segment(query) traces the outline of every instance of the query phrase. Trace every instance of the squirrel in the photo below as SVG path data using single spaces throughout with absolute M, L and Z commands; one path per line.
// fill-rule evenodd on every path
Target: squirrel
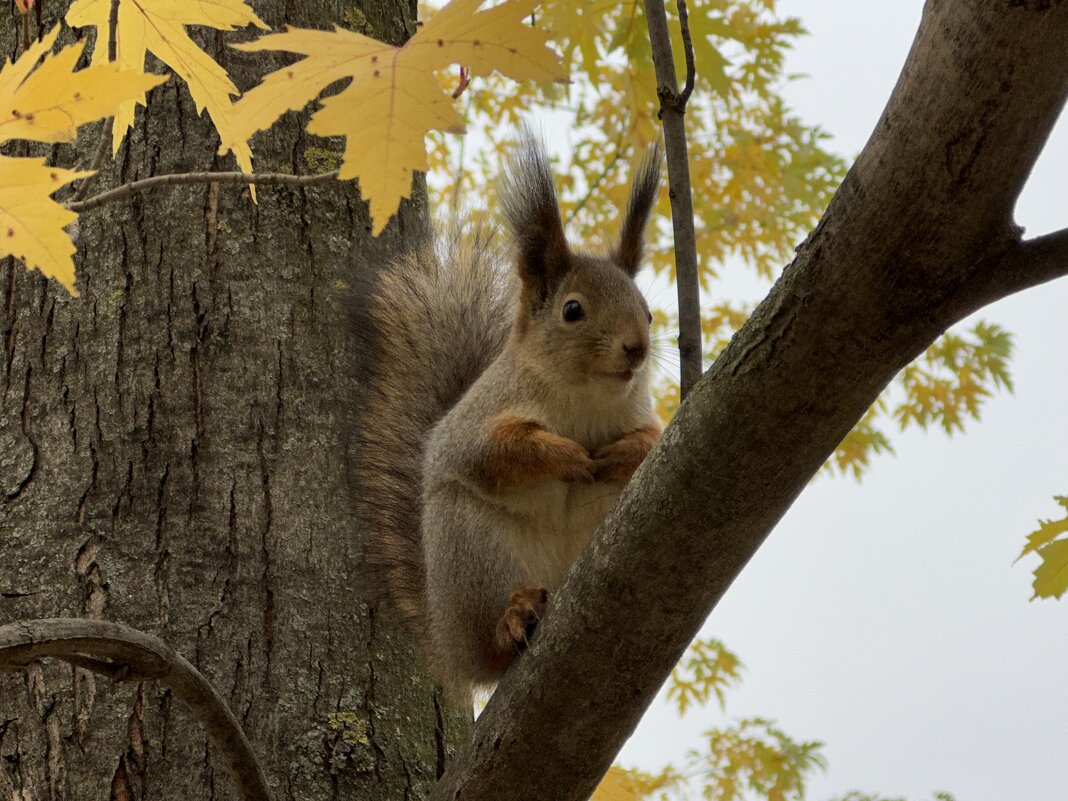
M 510 271 L 485 230 L 451 236 L 442 248 L 429 242 L 384 266 L 368 304 L 374 341 L 362 427 L 360 518 L 369 530 L 368 561 L 379 570 L 389 597 L 423 644 L 433 674 L 452 699 L 470 702 L 472 690 L 494 685 L 523 650 L 570 568 L 662 431 L 650 394 L 650 311 L 633 279 L 641 267 L 645 229 L 659 190 L 661 154 L 655 144 L 637 170 L 615 248 L 605 257 L 574 251 L 566 240 L 547 154 L 541 142 L 527 130 L 502 182 L 502 210 L 512 248 Z

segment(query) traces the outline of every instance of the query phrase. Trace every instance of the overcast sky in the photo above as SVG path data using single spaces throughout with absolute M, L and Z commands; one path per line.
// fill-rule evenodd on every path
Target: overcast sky
M 740 655 L 747 668 L 743 686 L 729 695 L 727 713 L 692 713 L 682 722 L 661 700 L 651 711 L 619 758 L 625 763 L 653 769 L 698 745 L 700 731 L 726 719 L 754 715 L 773 717 L 791 736 L 825 741 L 830 768 L 810 785 L 809 798 L 820 801 L 855 788 L 926 801 L 933 790 L 949 790 L 961 801 L 1045 801 L 1068 799 L 1068 600 L 1029 602 L 1032 560 L 1012 564 L 1038 517 L 1056 516 L 1053 494 L 1068 494 L 1068 324 L 1068 279 L 1000 302 L 979 314 L 1016 334 L 1015 394 L 996 397 L 985 408 L 982 421 L 951 440 L 938 432 L 895 435 L 896 456 L 880 456 L 863 482 L 821 478 L 803 494 L 704 626 L 703 636 L 718 636 Z M 779 0 L 782 12 L 801 17 L 811 33 L 791 55 L 788 71 L 808 74 L 785 94 L 806 121 L 820 124 L 833 134 L 838 152 L 851 157 L 863 147 L 892 89 L 920 19 L 922 0 Z M 1030 236 L 1068 226 L 1068 124 L 1063 120 L 1039 161 L 1016 216 Z

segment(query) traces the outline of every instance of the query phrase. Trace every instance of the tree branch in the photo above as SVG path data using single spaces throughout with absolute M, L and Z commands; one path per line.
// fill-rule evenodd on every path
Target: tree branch
M 981 262 L 972 278 L 953 301 L 956 307 L 955 316 L 962 318 L 974 311 L 1005 296 L 1034 287 L 1058 278 L 1068 276 L 1068 228 L 1050 234 L 1013 244 L 1001 254 L 994 254 Z
M 679 17 L 686 69 L 685 85 L 678 97 L 678 101 L 683 111 L 694 88 L 696 75 L 694 49 L 689 25 L 687 8 L 685 0 L 676 0 Z
M 697 630 L 789 506 L 894 375 L 963 314 L 985 280 L 985 265 L 1018 247 L 1012 208 L 1068 96 L 1068 3 L 942 0 L 927 4 L 916 40 L 883 116 L 823 217 L 767 297 L 697 385 L 568 576 L 530 647 L 504 678 L 476 725 L 472 741 L 455 759 L 431 797 L 437 801 L 576 801 L 587 798 Z M 986 290 L 984 302 L 1063 271 L 1064 235 L 1018 245 L 1033 267 L 1028 279 Z
M 1059 231 L 1023 242 L 1006 256 L 1000 266 L 1006 278 L 1003 282 L 1003 289 L 999 297 L 1033 287 L 1061 277 L 1068 276 L 1068 227 Z
M 165 186 L 220 183 L 249 185 L 254 184 L 261 185 L 272 184 L 296 186 L 306 186 L 330 183 L 338 180 L 338 173 L 335 171 L 316 175 L 297 175 L 282 173 L 270 173 L 248 174 L 240 172 L 202 172 L 161 175 L 127 183 L 84 200 L 67 204 L 67 208 L 80 213 L 113 202 L 125 199 L 136 193 L 150 189 Z
M 34 661 L 48 657 L 58 658 L 78 667 L 100 673 L 116 680 L 153 680 L 168 688 L 189 708 L 204 727 L 229 767 L 240 797 L 244 801 L 270 801 L 271 797 L 264 774 L 239 723 L 221 697 L 198 670 L 158 638 L 117 623 L 81 619 L 53 618 L 12 623 L 0 627 L 0 670 L 21 670 Z
M 661 121 L 663 126 L 667 159 L 674 239 L 679 313 L 680 388 L 683 399 L 700 378 L 702 370 L 702 337 L 700 313 L 700 292 L 692 200 L 684 119 L 686 103 L 693 85 L 694 61 L 684 1 L 679 0 L 680 18 L 684 29 L 683 40 L 686 47 L 687 89 L 681 96 L 678 91 L 664 0 L 645 0 L 646 17 L 657 79 Z

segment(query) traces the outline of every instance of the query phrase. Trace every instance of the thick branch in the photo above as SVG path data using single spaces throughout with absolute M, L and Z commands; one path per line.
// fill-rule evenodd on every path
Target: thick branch
M 49 657 L 61 659 L 81 668 L 100 673 L 116 680 L 153 680 L 171 690 L 193 713 L 201 723 L 228 764 L 240 797 L 244 801 L 271 801 L 266 778 L 239 723 L 221 697 L 198 670 L 159 639 L 121 624 L 81 619 L 55 618 L 11 623 L 0 628 L 0 670 L 20 670 L 33 661 Z
M 432 798 L 451 801 L 575 801 L 586 799 L 702 622 L 809 480 L 899 369 L 978 302 L 977 287 L 986 286 L 983 303 L 1020 288 L 1031 279 L 991 286 L 988 266 L 1011 251 L 1030 259 L 1036 281 L 1063 271 L 1064 235 L 1019 245 L 1011 209 L 1068 95 L 1068 2 L 938 0 L 929 3 L 900 80 L 874 133 L 822 219 L 763 303 L 695 388 L 570 574 L 528 651 L 509 672 L 478 721 L 472 742 L 454 761 Z
M 1058 278 L 1068 276 L 1068 228 L 1053 233 L 1025 241 L 1007 254 L 1000 266 L 1002 277 L 998 293 L 991 293 L 991 301 L 1012 293 L 1024 290 Z
M 124 184 L 84 200 L 67 204 L 68 209 L 80 213 L 113 202 L 125 199 L 138 192 L 158 187 L 180 185 L 221 183 L 250 185 L 255 184 L 278 184 L 296 186 L 307 186 L 335 182 L 338 177 L 337 171 L 315 175 L 297 175 L 282 173 L 270 173 L 248 174 L 240 172 L 198 172 L 160 175 Z
M 674 237 L 679 316 L 680 386 L 683 399 L 700 378 L 702 370 L 702 337 L 700 313 L 700 297 L 693 209 L 685 128 L 685 107 L 693 82 L 693 56 L 684 3 L 680 3 L 680 18 L 683 22 L 687 69 L 687 89 L 684 95 L 679 95 L 665 8 L 662 0 L 644 0 L 657 82 L 668 167 L 670 198 Z

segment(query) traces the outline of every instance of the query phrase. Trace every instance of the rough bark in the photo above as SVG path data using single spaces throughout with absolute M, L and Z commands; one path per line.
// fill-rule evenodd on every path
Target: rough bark
M 117 623 L 79 618 L 47 618 L 0 625 L 0 670 L 21 672 L 44 658 L 60 659 L 75 667 L 119 681 L 153 681 L 170 693 L 192 712 L 229 768 L 230 779 L 241 801 L 269 801 L 273 798 L 262 766 L 236 717 L 220 694 L 197 669 L 158 638 Z
M 206 675 L 234 710 L 262 759 L 277 799 L 424 797 L 463 726 L 442 711 L 403 634 L 376 607 L 360 565 L 360 535 L 353 516 L 351 413 L 358 393 L 353 332 L 347 322 L 357 280 L 422 223 L 425 200 L 414 202 L 382 238 L 371 240 L 366 208 L 352 186 L 260 187 L 257 206 L 238 185 L 162 187 L 84 213 L 77 237 L 80 300 L 11 262 L 0 268 L 0 621 L 59 616 L 120 621 L 159 636 Z M 167 691 L 149 681 L 131 688 L 60 662 L 33 663 L 23 676 L 0 674 L 0 795 L 14 799 L 197 799 L 233 797 L 229 777 L 200 726 Z M 207 119 L 198 118 L 186 90 L 173 80 L 154 92 L 130 139 L 93 189 L 164 173 L 233 169 L 229 161 L 214 157 L 217 140 Z M 414 1 L 380 0 L 357 6 L 342 2 L 263 0 L 252 5 L 271 26 L 348 24 L 397 43 L 414 31 Z M 256 141 L 259 170 L 308 173 L 305 150 L 339 143 L 307 140 L 294 116 Z M 245 86 L 279 62 L 224 47 L 239 37 L 203 33 L 201 41 Z M 97 141 L 90 134 L 77 153 L 57 153 L 66 162 L 88 163 Z M 50 1 L 43 12 L 46 31 L 68 4 Z M 16 48 L 6 31 L 0 44 L 8 54 Z
M 432 798 L 469 801 L 577 800 L 587 797 L 705 617 L 828 455 L 894 375 L 947 327 L 980 306 L 1019 289 L 1068 273 L 1068 237 L 1063 233 L 1021 244 L 1012 216 L 1015 201 L 1068 95 L 1068 3 L 1061 0 L 930 0 L 905 68 L 877 128 L 817 227 L 752 318 L 695 388 L 569 577 L 528 652 L 509 673 L 476 725 L 473 740 L 454 761 Z

